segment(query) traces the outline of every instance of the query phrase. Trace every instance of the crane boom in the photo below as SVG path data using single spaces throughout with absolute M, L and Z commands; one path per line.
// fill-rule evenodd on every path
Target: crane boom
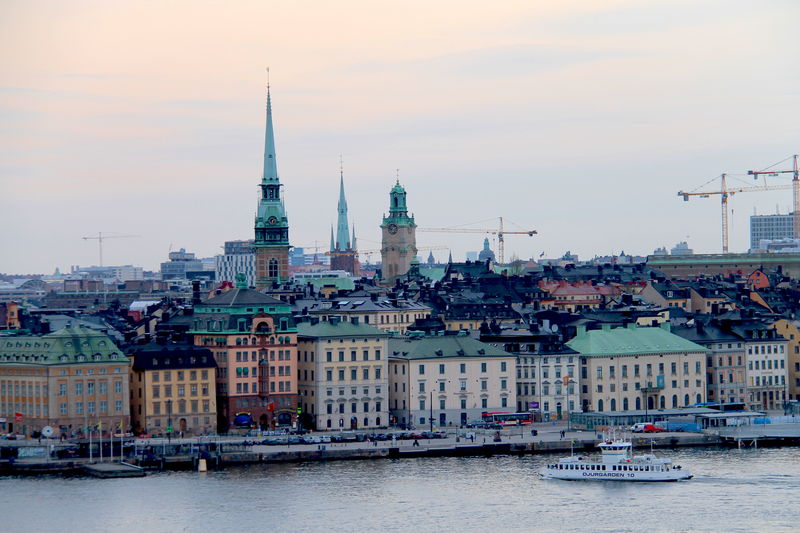
M 794 155 L 794 170 L 775 171 L 771 170 L 759 171 L 748 171 L 748 174 L 757 177 L 763 175 L 794 174 L 792 184 L 774 185 L 763 185 L 748 187 L 727 187 L 727 174 L 723 173 L 720 177 L 720 190 L 686 192 L 681 190 L 676 194 L 688 202 L 691 197 L 696 196 L 703 198 L 708 198 L 713 195 L 720 195 L 721 199 L 722 241 L 723 254 L 728 252 L 728 202 L 730 198 L 739 193 L 755 192 L 793 189 L 793 234 L 794 238 L 800 238 L 800 193 L 800 173 L 798 169 L 798 155 Z
M 95 236 L 86 236 L 81 238 L 84 240 L 97 240 L 99 248 L 99 266 L 103 266 L 103 242 L 105 239 L 118 238 L 123 238 L 142 237 L 139 235 L 104 235 L 101 231 Z
M 462 233 L 480 233 L 496 235 L 498 236 L 500 264 L 504 264 L 504 235 L 524 235 L 531 236 L 538 234 L 537 230 L 519 231 L 505 231 L 503 225 L 503 217 L 499 217 L 499 225 L 497 229 L 479 228 L 418 228 L 419 231 L 426 232 L 439 232 Z

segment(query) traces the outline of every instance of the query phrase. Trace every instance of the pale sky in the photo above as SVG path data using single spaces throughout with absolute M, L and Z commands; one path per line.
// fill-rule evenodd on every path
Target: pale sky
M 0 12 L 0 273 L 50 273 L 57 267 L 97 264 L 97 243 L 80 239 L 99 231 L 142 236 L 105 242 L 104 264 L 133 264 L 156 270 L 171 246 L 212 257 L 226 240 L 251 238 L 263 155 L 265 68 L 270 66 L 278 169 L 284 185 L 292 245 L 327 249 L 338 196 L 339 153 L 343 156 L 347 199 L 361 249 L 379 249 L 380 225 L 397 168 L 419 227 L 495 226 L 492 217 L 505 216 L 507 228 L 538 229 L 538 237 L 507 237 L 506 257 L 557 257 L 569 249 L 583 258 L 623 251 L 643 255 L 685 239 L 697 253 L 721 250 L 719 197 L 681 202 L 677 190 L 693 189 L 724 172 L 742 175 L 800 152 L 800 1 L 471 1 L 403 2 L 25 1 L 3 1 Z M 731 202 L 731 251 L 744 251 L 749 245 L 748 216 L 790 210 L 791 191 L 737 195 Z M 483 244 L 481 234 L 418 233 L 418 246 L 450 246 L 457 261 Z M 448 250 L 433 252 L 444 261 Z

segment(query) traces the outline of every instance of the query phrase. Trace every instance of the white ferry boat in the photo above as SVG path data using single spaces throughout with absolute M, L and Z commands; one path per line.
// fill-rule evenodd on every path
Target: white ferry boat
M 606 480 L 629 481 L 678 481 L 692 478 L 692 474 L 678 465 L 673 465 L 671 459 L 658 459 L 652 454 L 633 456 L 631 442 L 615 439 L 602 441 L 597 445 L 601 450 L 601 455 L 599 459 L 593 459 L 582 456 L 572 456 L 561 459 L 555 464 L 549 464 L 541 471 L 541 475 L 546 478 L 569 480 Z

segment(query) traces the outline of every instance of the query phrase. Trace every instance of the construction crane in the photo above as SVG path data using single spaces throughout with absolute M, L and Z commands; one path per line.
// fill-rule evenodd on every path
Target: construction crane
M 737 187 L 729 188 L 727 185 L 727 174 L 723 173 L 720 177 L 721 185 L 719 190 L 707 191 L 694 191 L 690 192 L 680 191 L 676 194 L 684 199 L 684 201 L 689 201 L 690 197 L 694 196 L 698 196 L 702 198 L 708 198 L 713 195 L 720 195 L 721 199 L 722 239 L 722 249 L 723 253 L 728 253 L 728 199 L 738 193 L 767 191 L 774 190 L 784 190 L 792 188 L 792 185 L 768 185 L 749 187 Z
M 504 231 L 503 217 L 499 217 L 499 224 L 497 229 L 462 228 L 418 228 L 418 231 L 427 232 L 440 232 L 463 233 L 480 233 L 497 235 L 499 246 L 499 264 L 505 264 L 504 257 L 504 235 L 524 235 L 531 236 L 538 234 L 537 230 L 519 231 Z
M 90 236 L 82 237 L 83 240 L 97 240 L 99 248 L 99 266 L 103 266 L 103 242 L 105 239 L 120 238 L 127 238 L 142 237 L 139 235 L 104 235 L 101 231 L 95 236 Z
M 329 256 L 357 255 L 369 255 L 382 252 L 382 249 L 372 249 L 368 250 L 357 250 L 353 252 L 332 252 L 330 251 L 324 252 L 324 255 Z M 437 245 L 435 246 L 428 246 L 418 247 L 416 251 L 442 250 L 449 249 L 449 246 Z
M 760 171 L 748 171 L 748 175 L 754 175 L 756 180 L 760 175 L 769 176 L 777 176 L 781 174 L 787 174 L 791 173 L 793 176 L 792 182 L 793 196 L 793 239 L 800 239 L 800 172 L 798 168 L 798 154 L 792 155 L 793 163 L 793 169 L 777 171 L 768 169 Z M 789 158 L 772 166 L 782 163 L 789 159 Z

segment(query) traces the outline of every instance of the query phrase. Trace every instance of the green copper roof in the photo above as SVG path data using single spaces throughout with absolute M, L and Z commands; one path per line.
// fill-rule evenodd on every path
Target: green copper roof
M 338 290 L 347 290 L 351 291 L 355 289 L 354 281 L 350 278 L 313 278 L 306 281 L 314 286 L 318 290 L 324 287 L 329 287 L 334 286 Z
M 565 344 L 584 356 L 603 356 L 670 353 L 691 352 L 706 352 L 705 348 L 670 332 L 666 322 L 663 327 L 625 327 L 611 328 L 607 326 L 600 330 L 592 330 L 586 331 L 584 327 L 579 327 L 578 334 L 574 339 Z
M 349 227 L 347 218 L 348 214 L 348 209 L 344 191 L 343 174 L 340 170 L 340 192 L 337 211 L 338 211 L 336 241 L 336 251 L 345 251 L 351 248 Z
M 128 364 L 128 359 L 107 335 L 101 332 L 80 326 L 76 327 L 67 327 L 52 333 L 41 336 L 16 336 L 0 338 L 0 364 L 48 364 L 52 365 L 65 364 L 109 362 L 116 362 Z

